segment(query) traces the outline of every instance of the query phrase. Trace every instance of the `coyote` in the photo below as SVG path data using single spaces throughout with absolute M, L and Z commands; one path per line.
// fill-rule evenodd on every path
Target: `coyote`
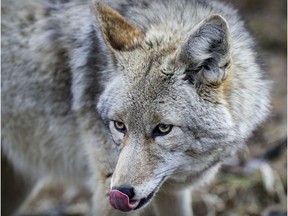
M 92 194 L 90 215 L 102 216 L 109 215 L 139 215 L 150 204 L 156 215 L 192 215 L 191 204 L 191 188 L 210 181 L 224 160 L 245 146 L 245 141 L 251 133 L 265 118 L 269 111 L 269 82 L 257 60 L 254 42 L 235 9 L 219 1 L 191 0 L 134 0 L 72 1 L 2 0 L 2 153 L 18 172 L 33 184 L 46 178 L 64 182 L 68 180 L 88 186 Z

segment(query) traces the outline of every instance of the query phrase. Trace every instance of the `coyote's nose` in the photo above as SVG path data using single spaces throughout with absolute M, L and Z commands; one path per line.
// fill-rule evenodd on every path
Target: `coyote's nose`
M 140 200 L 132 199 L 134 196 L 135 195 L 134 188 L 130 187 L 112 187 L 112 189 L 109 194 L 109 201 L 112 207 L 114 207 L 114 208 L 124 212 L 130 211 L 136 208 L 140 202 Z
M 135 194 L 134 192 L 134 188 L 132 187 L 112 187 L 112 190 L 117 190 L 125 194 L 130 198 L 128 199 L 132 199 L 133 198 Z

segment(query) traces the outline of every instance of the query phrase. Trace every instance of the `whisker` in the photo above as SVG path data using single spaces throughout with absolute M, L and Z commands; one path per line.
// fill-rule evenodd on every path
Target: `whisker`
M 192 164 L 192 162 L 189 162 L 189 163 L 178 165 L 171 168 L 165 170 L 158 173 L 157 173 L 155 177 L 157 178 L 161 177 L 163 173 L 166 173 L 170 175 L 173 173 L 174 175 L 173 171 L 174 171 L 179 168 L 184 168 L 184 167 Z M 182 170 L 184 171 L 175 172 L 178 173 L 185 172 L 187 171 Z

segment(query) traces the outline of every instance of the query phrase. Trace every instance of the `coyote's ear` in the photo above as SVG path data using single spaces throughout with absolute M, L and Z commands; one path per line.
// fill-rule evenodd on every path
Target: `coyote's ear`
M 93 0 L 92 7 L 99 21 L 101 29 L 103 33 L 104 38 L 107 44 L 111 48 L 115 50 L 130 50 L 136 47 L 143 38 L 144 34 L 141 30 L 130 23 L 119 13 L 108 6 L 96 0 Z
M 188 66 L 187 73 L 187 78 L 192 79 L 196 78 L 202 82 L 202 83 L 219 84 L 226 79 L 227 75 L 227 68 L 230 64 L 230 51 L 229 38 L 228 25 L 224 18 L 219 15 L 211 15 L 205 19 L 200 22 L 191 32 L 188 38 L 184 43 L 180 51 L 180 56 L 181 60 L 185 62 Z

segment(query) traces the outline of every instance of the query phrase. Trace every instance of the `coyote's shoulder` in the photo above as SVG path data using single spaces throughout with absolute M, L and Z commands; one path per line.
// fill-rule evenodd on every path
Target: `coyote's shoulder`
M 4 154 L 19 171 L 35 179 L 49 177 L 64 179 L 69 178 L 90 183 L 93 196 L 93 215 L 118 215 L 108 206 L 105 198 L 108 191 L 111 205 L 118 210 L 127 211 L 140 209 L 153 199 L 157 215 L 189 215 L 189 191 L 179 196 L 182 187 L 206 181 L 217 169 L 223 160 L 241 148 L 250 134 L 267 116 L 269 104 L 269 83 L 265 78 L 263 70 L 257 61 L 254 42 L 235 9 L 218 1 L 183 0 L 95 1 L 40 1 L 24 0 L 20 2 L 4 0 L 2 6 L 2 147 Z M 184 201 L 171 203 L 165 195 L 178 199 Z

